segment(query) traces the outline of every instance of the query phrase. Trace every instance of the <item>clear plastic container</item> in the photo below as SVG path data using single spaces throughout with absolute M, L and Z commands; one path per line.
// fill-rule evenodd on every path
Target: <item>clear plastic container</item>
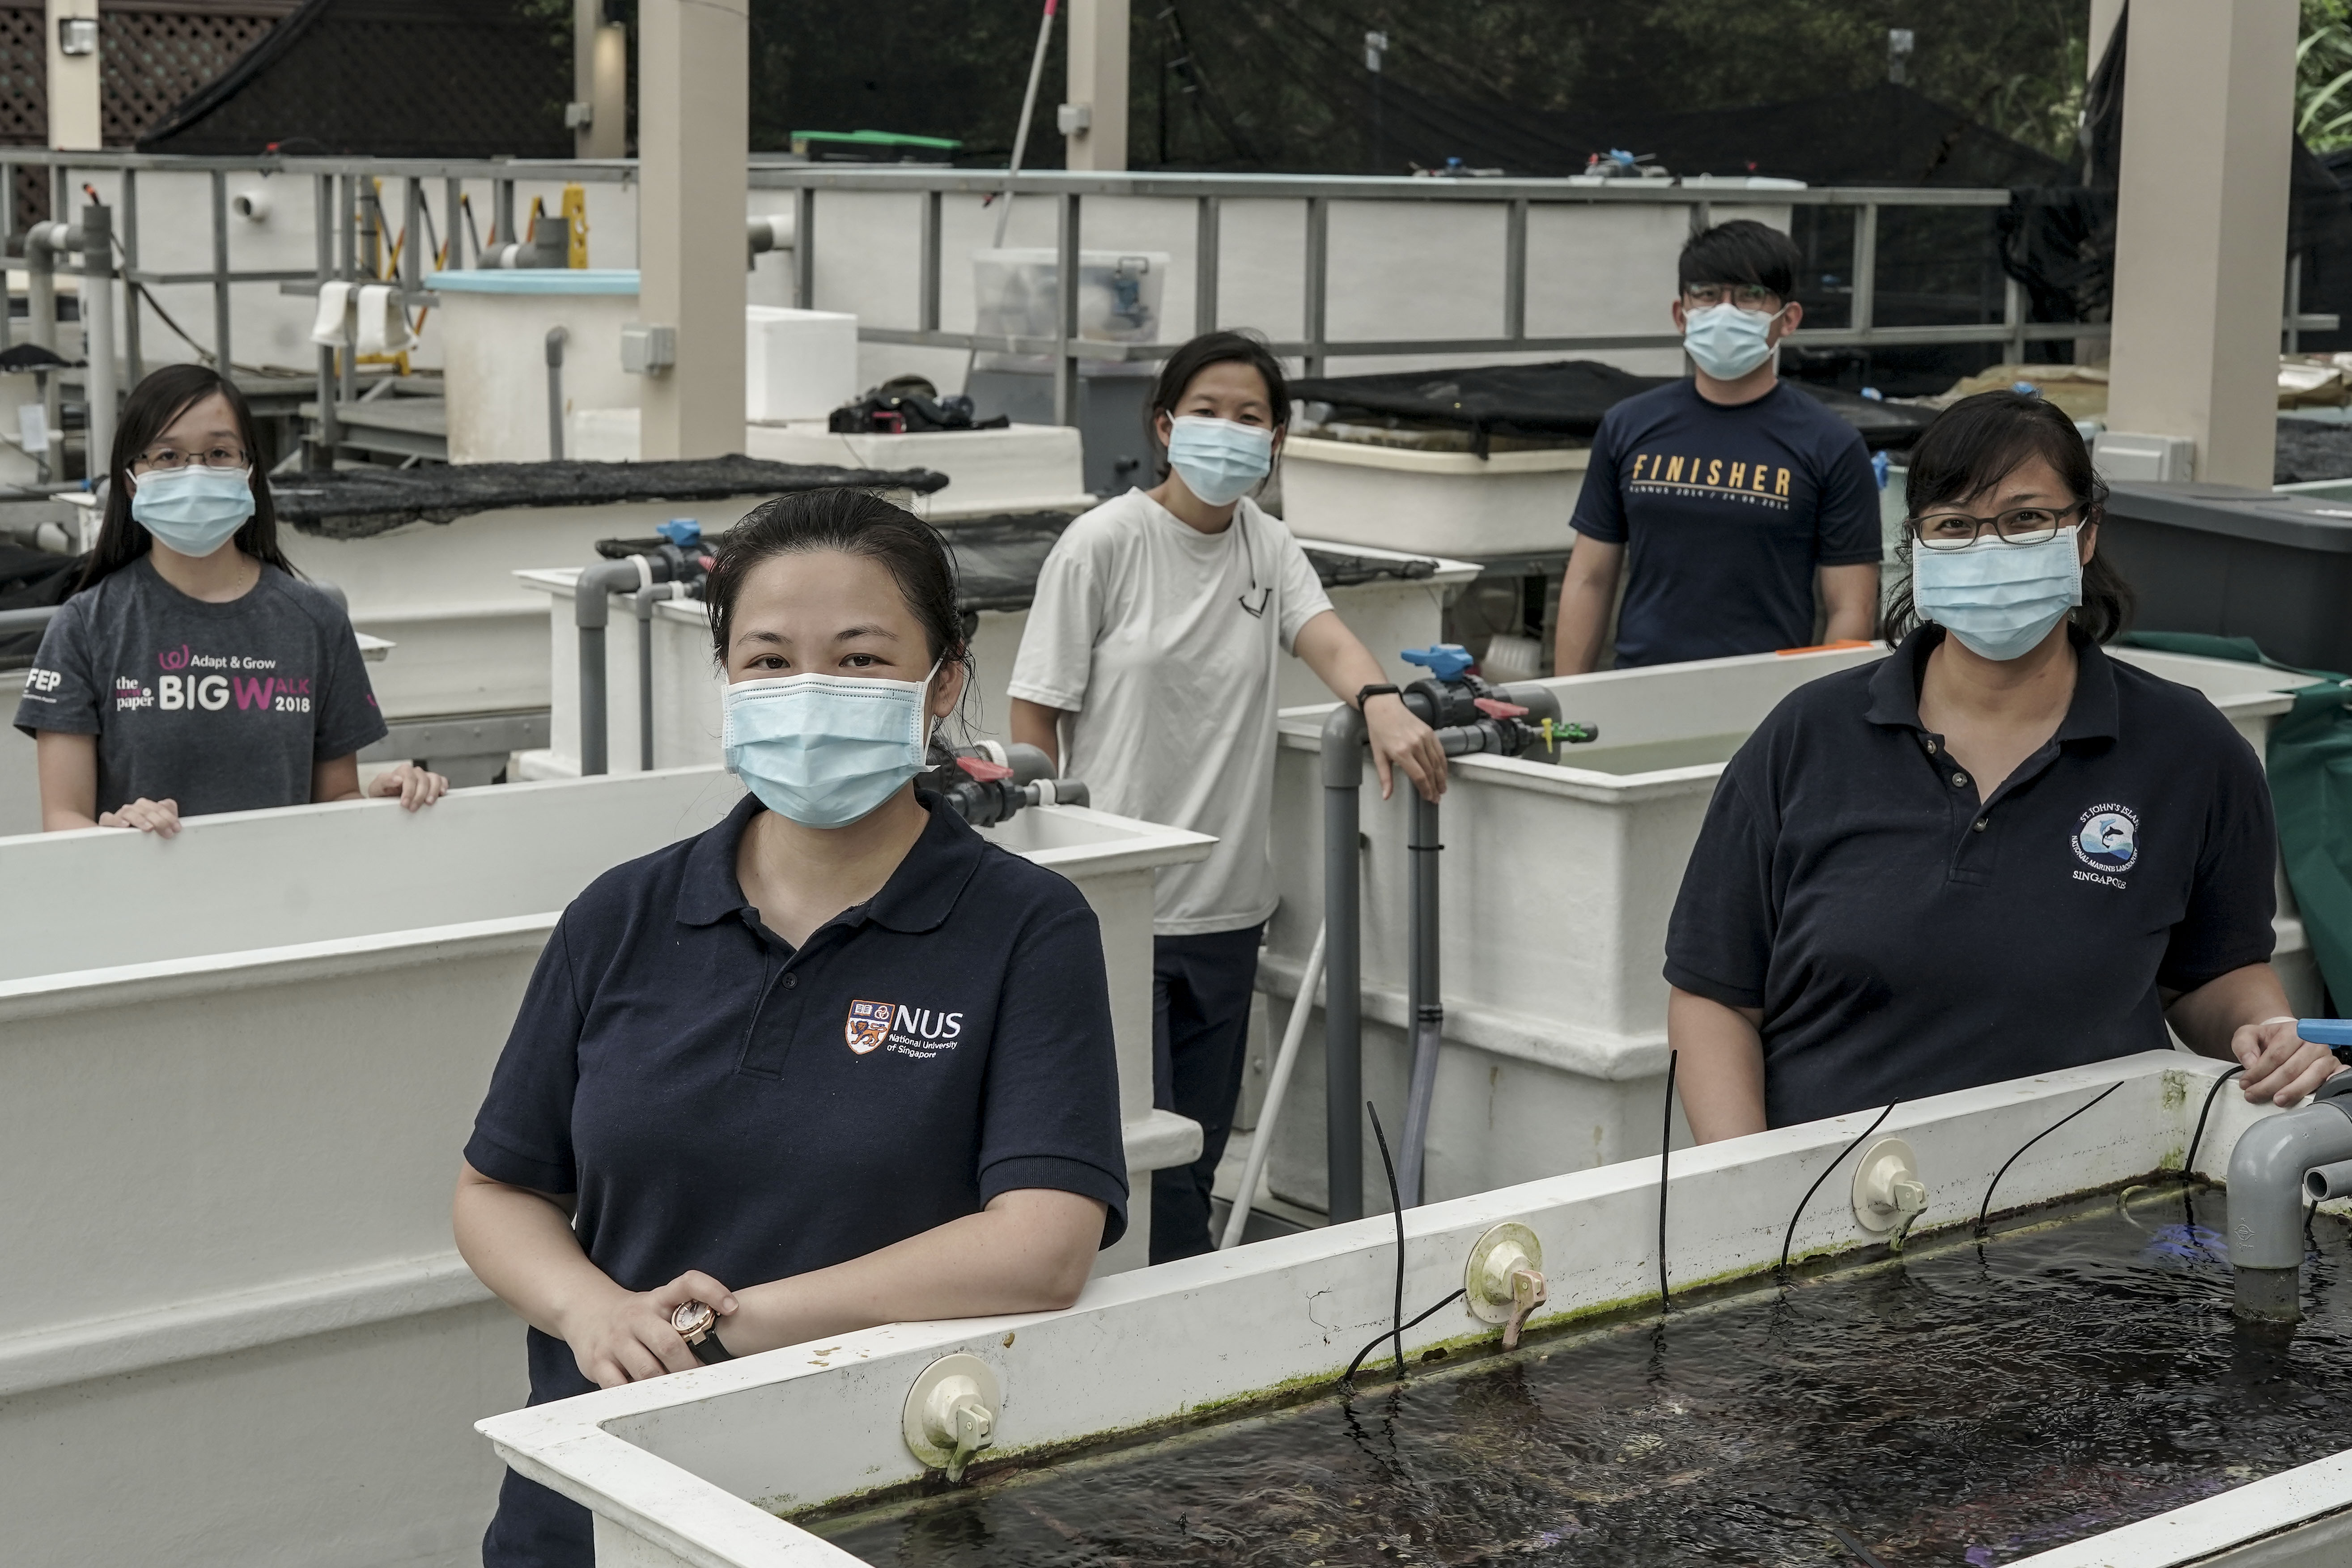
M 1166 252 L 1085 250 L 1081 252 L 1077 300 L 1077 336 L 1095 342 L 1149 344 L 1160 342 L 1162 289 L 1171 258 Z M 1057 252 L 1042 248 L 977 249 L 973 254 L 976 333 L 982 337 L 1050 339 L 1056 336 Z M 975 368 L 1011 370 L 1049 369 L 1052 356 L 1000 351 L 981 353 Z

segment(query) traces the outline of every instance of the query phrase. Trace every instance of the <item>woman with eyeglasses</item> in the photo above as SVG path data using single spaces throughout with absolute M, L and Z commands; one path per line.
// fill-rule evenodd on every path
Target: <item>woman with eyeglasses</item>
M 1890 657 L 1810 683 L 1782 701 L 1727 766 L 1685 875 L 1667 934 L 1668 1029 L 1689 1124 L 1700 1142 L 2168 1047 L 2167 1026 L 2197 1052 L 2242 1063 L 2246 1098 L 2291 1105 L 2338 1068 L 2325 1047 L 2299 1042 L 2282 984 L 2271 965 L 2276 847 L 2263 763 L 2202 694 L 2110 658 L 2102 649 L 2129 617 L 2130 591 L 2095 548 L 2105 490 L 2073 421 L 2039 396 L 1998 391 L 1958 402 L 1922 436 L 1909 462 L 1908 572 L 1884 619 Z
M 1214 331 L 1175 348 L 1156 378 L 1148 415 L 1167 469 L 1154 489 L 1132 489 L 1073 521 L 1043 565 L 1009 687 L 1013 739 L 1036 745 L 1066 764 L 1103 810 L 1212 835 L 1219 841 L 1204 861 L 1160 872 L 1155 910 L 1155 1100 L 1203 1126 L 1204 1151 L 1194 1163 L 1154 1173 L 1150 1256 L 1154 1264 L 1210 1251 L 1211 1186 L 1237 1102 L 1260 931 L 1276 905 L 1270 834 L 1276 734 L 1276 658 L 1285 652 L 1304 660 L 1336 696 L 1360 708 L 1384 797 L 1399 771 L 1432 800 L 1444 791 L 1447 765 L 1433 731 L 1407 710 L 1376 658 L 1336 615 L 1310 562 L 1283 524 L 1251 499 L 1271 474 L 1291 407 L 1280 363 L 1258 337 Z
M 278 546 L 268 484 L 255 467 L 252 417 L 235 385 L 208 368 L 183 363 L 156 370 L 126 399 L 113 444 L 103 524 L 78 588 L 46 630 L 14 721 L 36 742 L 44 831 L 128 827 L 171 837 L 185 816 L 379 795 L 417 810 L 446 792 L 446 779 L 403 762 L 361 788 L 356 752 L 386 735 L 347 616 L 331 597 L 299 579 Z

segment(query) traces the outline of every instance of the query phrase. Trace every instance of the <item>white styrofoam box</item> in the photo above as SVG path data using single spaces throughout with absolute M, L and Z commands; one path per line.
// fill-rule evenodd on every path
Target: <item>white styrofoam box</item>
M 620 332 L 639 313 L 637 272 L 615 269 L 525 268 L 436 272 L 426 281 L 441 300 L 437 321 L 444 361 L 449 458 L 455 463 L 543 460 L 550 457 L 546 335 L 552 326 L 566 329 L 561 386 L 566 408 L 634 405 L 636 380 L 620 369 Z
M 856 316 L 840 312 L 768 306 L 746 306 L 746 419 L 757 422 L 824 418 L 831 411 L 860 395 Z
M 1746 657 L 1552 679 L 1566 719 L 1598 724 L 1600 742 L 1564 750 L 1561 765 L 1499 757 L 1456 758 L 1442 808 L 1441 952 L 1446 1034 L 1428 1142 L 1428 1191 L 1447 1197 L 1654 1152 L 1665 1054 L 1666 984 L 1660 972 L 1668 917 L 1723 764 L 1781 698 L 1811 679 L 1885 657 L 1877 647 Z M 1360 807 L 1367 847 L 1361 894 L 1365 1086 L 1378 1102 L 1402 1104 L 1407 1070 L 1408 804 L 1380 801 L 1368 766 Z M 1329 702 L 1286 712 L 1276 769 L 1273 843 L 1281 904 L 1270 924 L 1259 983 L 1273 998 L 1272 1027 L 1284 1026 L 1323 912 L 1320 728 Z M 2256 666 L 2117 649 L 2117 657 L 2205 691 L 2259 750 L 2297 678 Z M 1323 1121 L 1286 1114 L 1271 1143 L 1270 1180 L 1276 1195 L 1317 1208 L 1328 1202 Z M 2282 879 L 2277 963 L 2297 1005 L 2317 1005 L 2317 979 L 2303 929 Z M 1311 1020 L 1297 1068 L 1297 1103 L 1318 1104 L 1323 1079 L 1323 1026 Z M 1377 1164 L 1368 1161 L 1366 1203 L 1386 1202 Z
M 1589 447 L 1570 447 L 1495 453 L 1483 459 L 1471 453 L 1428 452 L 1311 437 L 1294 437 L 1285 443 L 1282 468 L 1285 519 L 1294 533 L 1338 542 L 1465 559 L 1569 550 L 1573 537 L 1569 523 L 1590 458 Z
M 992 1454 L 1009 1456 L 1084 1445 L 1340 1374 L 1355 1347 L 1390 1328 L 1400 1282 L 1396 1228 L 1386 1215 L 1092 1282 L 1067 1311 L 888 1326 L 509 1413 L 478 1424 L 501 1458 L 594 1511 L 598 1561 L 646 1568 L 852 1568 L 857 1559 L 776 1516 L 920 1479 L 924 1468 L 903 1445 L 902 1407 L 919 1372 L 942 1354 L 962 1352 L 983 1359 L 1002 1380 Z M 1402 1300 L 1433 1302 L 1459 1289 L 1471 1247 L 1493 1225 L 1513 1221 L 1534 1230 L 1548 1261 L 1549 1297 L 1537 1321 L 1604 1310 L 1654 1296 L 1663 1269 L 1680 1281 L 1761 1273 L 1774 1264 L 1794 1212 L 1796 1253 L 1852 1252 L 1879 1242 L 1836 1197 L 1837 1176 L 1813 1203 L 1801 1201 L 1876 1116 L 1869 1110 L 1676 1152 L 1669 1172 L 1654 1157 L 1430 1205 L 1402 1216 Z M 1990 1194 L 2002 1151 L 2023 1150 L 1998 1176 L 2003 1209 L 2098 1191 L 2177 1162 L 2222 1063 L 2150 1053 L 1897 1105 L 1883 1128 L 1911 1144 L 1930 1195 L 1921 1231 L 1969 1224 Z M 2341 1549 L 2276 1532 L 2352 1506 L 2352 1464 L 2338 1455 L 2021 1562 L 2017 1568 L 2177 1568 L 2249 1540 L 2265 1540 L 2270 1568 L 2327 1568 Z M 2213 1100 L 2197 1169 L 2218 1177 L 2243 1130 L 2270 1112 L 2227 1092 Z M 1439 1346 L 1491 1343 L 1496 1331 L 1456 1306 L 1402 1331 L 1406 1359 Z M 2111 1085 L 2098 1110 L 2053 1137 L 2029 1142 Z M 1664 1195 L 1676 1219 L 1662 1258 L 1657 1215 Z
M 831 432 L 821 418 L 782 424 L 753 424 L 747 431 L 745 451 L 750 456 L 779 461 L 893 470 L 919 468 L 948 476 L 947 488 L 915 500 L 917 512 L 940 523 L 1012 512 L 1084 510 L 1094 503 L 1084 484 L 1081 438 L 1076 426 L 1017 424 L 1003 428 L 905 434 Z

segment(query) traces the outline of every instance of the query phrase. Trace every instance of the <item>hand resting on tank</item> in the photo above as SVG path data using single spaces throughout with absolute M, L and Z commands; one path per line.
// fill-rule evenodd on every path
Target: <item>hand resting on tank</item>
M 2230 1052 L 2244 1068 L 2244 1094 L 2249 1102 L 2268 1099 L 2279 1106 L 2293 1106 L 2317 1089 L 2323 1081 L 2345 1069 L 2326 1047 L 2299 1038 L 2295 1018 L 2281 1016 L 2258 1024 L 2244 1025 L 2233 1031 Z
M 2192 1050 L 2206 1056 L 2236 1061 L 2245 1068 L 2241 1081 L 2246 1100 L 2286 1107 L 2297 1103 L 2342 1068 L 2326 1047 L 2301 1040 L 2281 981 L 2270 963 L 2259 963 L 2228 972 L 2189 992 L 2159 991 L 2168 1024 Z
M 369 797 L 398 799 L 405 809 L 414 812 L 436 801 L 447 793 L 450 786 L 446 777 L 403 761 L 380 773 L 370 783 L 365 793 Z
M 175 837 L 181 826 L 176 801 L 169 798 L 158 802 L 142 797 L 121 806 L 119 810 L 101 813 L 97 819 L 97 826 L 111 828 L 136 829 L 167 838 Z
M 690 1369 L 699 1363 L 686 1341 L 672 1325 L 671 1314 L 685 1302 L 698 1300 L 713 1308 L 724 1327 L 738 1309 L 737 1298 L 717 1280 L 698 1270 L 690 1270 L 652 1291 L 626 1293 L 616 1287 L 592 1293 L 561 1316 L 562 1334 L 583 1375 L 604 1388 Z

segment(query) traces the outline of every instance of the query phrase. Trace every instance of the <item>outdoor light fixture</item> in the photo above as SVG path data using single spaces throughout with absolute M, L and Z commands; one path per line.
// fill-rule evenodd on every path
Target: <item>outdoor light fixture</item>
M 58 21 L 58 45 L 60 53 L 68 57 L 84 57 L 96 55 L 99 46 L 99 20 L 94 16 L 60 17 Z

